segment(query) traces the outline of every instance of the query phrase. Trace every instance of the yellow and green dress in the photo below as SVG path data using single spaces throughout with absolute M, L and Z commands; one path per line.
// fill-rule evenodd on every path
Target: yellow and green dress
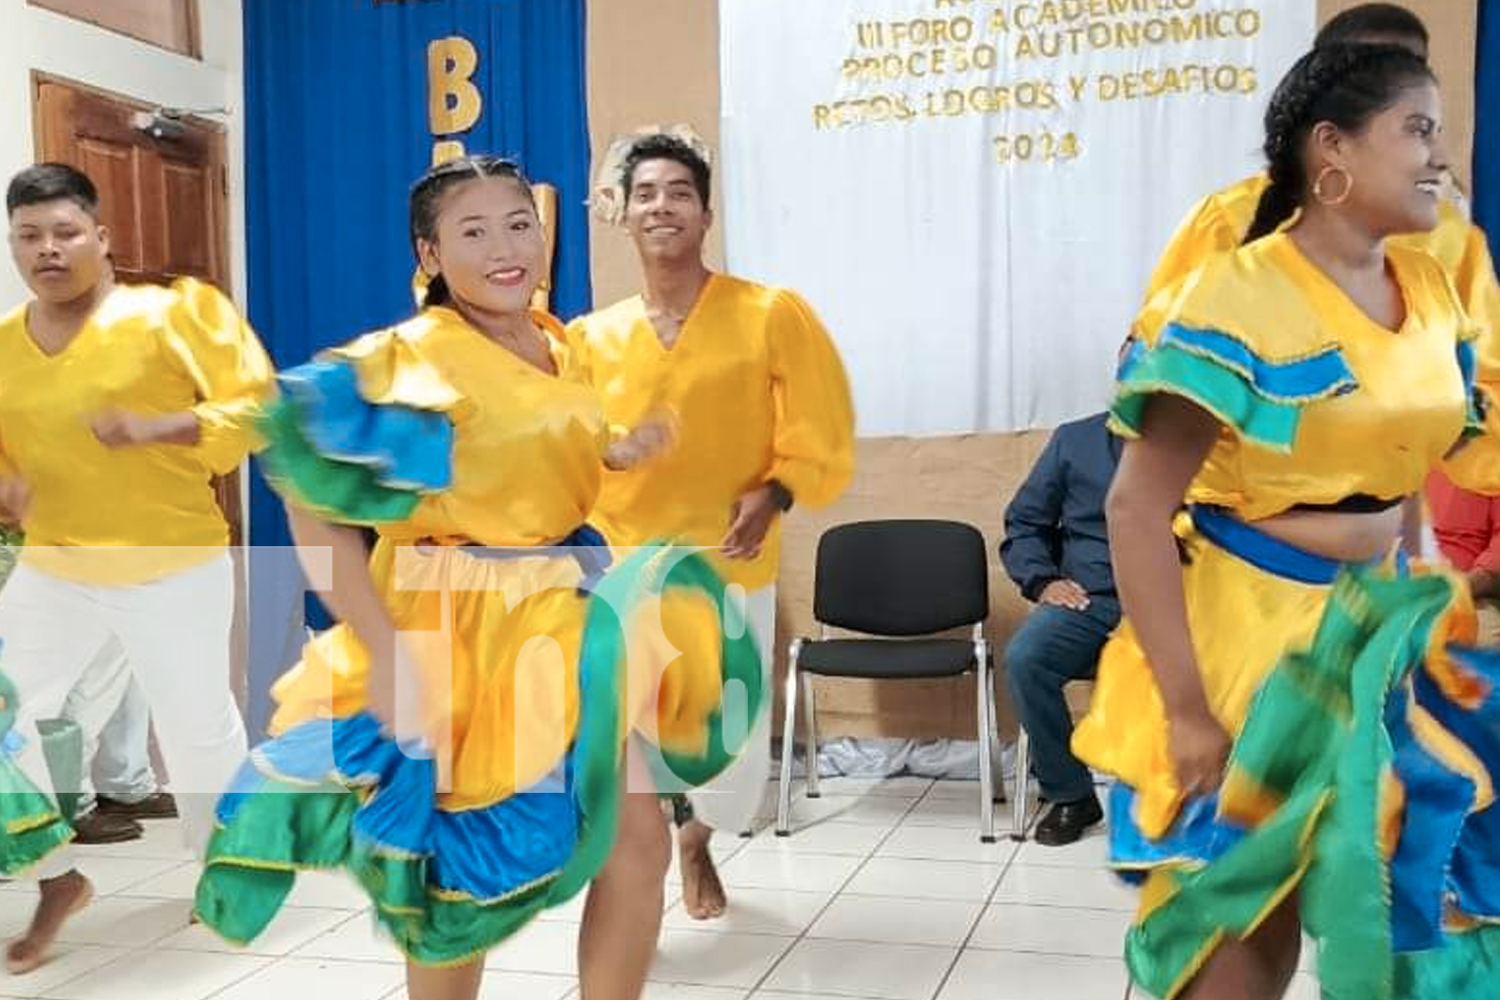
M 1500 773 L 1500 657 L 1471 650 L 1475 623 L 1462 581 L 1439 573 L 1409 576 L 1394 565 L 1345 566 L 1271 538 L 1255 522 L 1292 510 L 1332 506 L 1378 508 L 1418 491 L 1432 465 L 1478 428 L 1471 329 L 1444 270 L 1424 252 L 1392 245 L 1387 253 L 1408 309 L 1398 333 L 1373 324 L 1282 232 L 1208 261 L 1154 298 L 1139 320 L 1111 411 L 1113 428 L 1128 438 L 1139 435 L 1146 403 L 1156 393 L 1183 397 L 1218 417 L 1222 434 L 1189 489 L 1178 527 L 1189 630 L 1209 706 L 1235 741 L 1226 780 L 1214 798 L 1187 798 L 1174 777 L 1166 716 L 1156 680 L 1128 619 L 1105 648 L 1091 709 L 1074 734 L 1073 748 L 1083 761 L 1117 779 L 1109 801 L 1111 864 L 1143 887 L 1140 908 L 1125 951 L 1135 981 L 1161 998 L 1179 994 L 1224 939 L 1246 937 L 1293 892 L 1308 934 L 1318 940 L 1324 997 L 1334 1000 L 1495 996 L 1497 938 L 1487 924 L 1500 919 L 1500 814 L 1494 807 L 1494 776 Z
M 1390 245 L 1428 252 L 1443 266 L 1457 291 L 1459 300 L 1475 329 L 1476 382 L 1491 399 L 1500 403 L 1500 287 L 1485 235 L 1452 200 L 1439 203 L 1439 222 L 1433 230 L 1391 238 Z M 1175 232 L 1152 273 L 1146 298 L 1148 303 L 1163 290 L 1180 282 L 1212 255 L 1238 248 L 1244 240 L 1270 179 L 1261 173 L 1202 198 Z M 1493 491 L 1500 478 L 1500 424 L 1491 423 L 1487 436 L 1442 461 L 1444 472 L 1460 487 L 1481 493 Z
M 13 682 L 0 671 L 0 874 L 13 875 L 29 869 L 72 839 L 73 832 L 53 797 L 39 790 L 17 764 L 15 758 L 22 748 L 21 737 L 15 728 L 21 704 L 19 694 Z
M 420 677 L 420 739 L 415 746 L 386 738 L 366 707 L 367 652 L 344 624 L 311 639 L 300 663 L 276 684 L 272 741 L 257 748 L 219 807 L 219 823 L 197 894 L 197 914 L 232 942 L 249 942 L 268 926 L 301 869 L 344 869 L 371 895 L 378 921 L 411 960 L 433 966 L 470 961 L 588 883 L 611 850 L 617 824 L 624 747 L 632 733 L 661 752 L 652 756 L 659 778 L 701 784 L 726 766 L 721 708 L 726 685 L 739 684 L 752 711 L 763 701 L 756 650 L 749 637 L 727 638 L 720 628 L 724 588 L 700 558 L 667 548 L 644 551 L 613 569 L 603 539 L 587 523 L 601 484 L 601 455 L 609 435 L 598 397 L 583 379 L 561 325 L 541 313 L 534 319 L 550 336 L 558 376 L 535 369 L 479 333 L 454 311 L 436 306 L 393 329 L 365 336 L 282 376 L 283 398 L 264 418 L 266 476 L 286 499 L 333 522 L 376 527 L 379 537 L 369 564 Z

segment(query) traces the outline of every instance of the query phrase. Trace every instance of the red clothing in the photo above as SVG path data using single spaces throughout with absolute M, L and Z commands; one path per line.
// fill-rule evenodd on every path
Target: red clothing
M 1426 496 L 1435 535 L 1443 556 L 1459 571 L 1468 572 L 1477 569 L 1500 574 L 1500 498 L 1471 493 L 1456 486 L 1440 472 L 1435 471 L 1429 476 L 1426 486 Z

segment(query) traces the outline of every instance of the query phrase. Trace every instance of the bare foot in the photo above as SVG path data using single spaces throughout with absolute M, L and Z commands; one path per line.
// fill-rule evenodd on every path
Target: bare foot
M 684 908 L 694 920 L 707 920 L 722 917 L 727 906 L 726 894 L 709 850 L 712 829 L 695 819 L 679 830 L 679 850 L 684 889 Z
M 13 975 L 22 975 L 34 971 L 49 960 L 52 946 L 66 919 L 84 908 L 93 900 L 94 891 L 91 883 L 76 869 L 62 876 L 40 882 L 41 897 L 26 935 L 10 944 L 6 953 L 6 968 Z

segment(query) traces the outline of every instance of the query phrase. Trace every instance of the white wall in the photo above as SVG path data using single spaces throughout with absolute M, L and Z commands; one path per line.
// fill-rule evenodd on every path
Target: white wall
M 80 21 L 29 5 L 25 0 L 0 0 L 0 145 L 0 183 L 35 160 L 32 72 L 40 71 L 147 103 L 183 108 L 228 107 L 228 156 L 230 176 L 230 250 L 235 297 L 243 303 L 245 288 L 244 131 L 241 0 L 199 0 L 203 59 L 190 59 Z M 23 300 L 28 293 L 7 256 L 0 268 L 0 312 Z

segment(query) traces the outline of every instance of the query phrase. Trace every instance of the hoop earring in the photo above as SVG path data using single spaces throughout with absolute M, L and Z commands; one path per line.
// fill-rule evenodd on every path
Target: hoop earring
M 1355 182 L 1352 174 L 1346 169 L 1338 166 L 1328 165 L 1321 170 L 1315 180 L 1312 190 L 1314 198 L 1323 205 L 1329 207 L 1335 207 L 1344 203 L 1352 194 Z M 1325 183 L 1331 174 L 1341 174 L 1345 180 L 1342 192 L 1335 198 L 1328 197 L 1324 189 Z

